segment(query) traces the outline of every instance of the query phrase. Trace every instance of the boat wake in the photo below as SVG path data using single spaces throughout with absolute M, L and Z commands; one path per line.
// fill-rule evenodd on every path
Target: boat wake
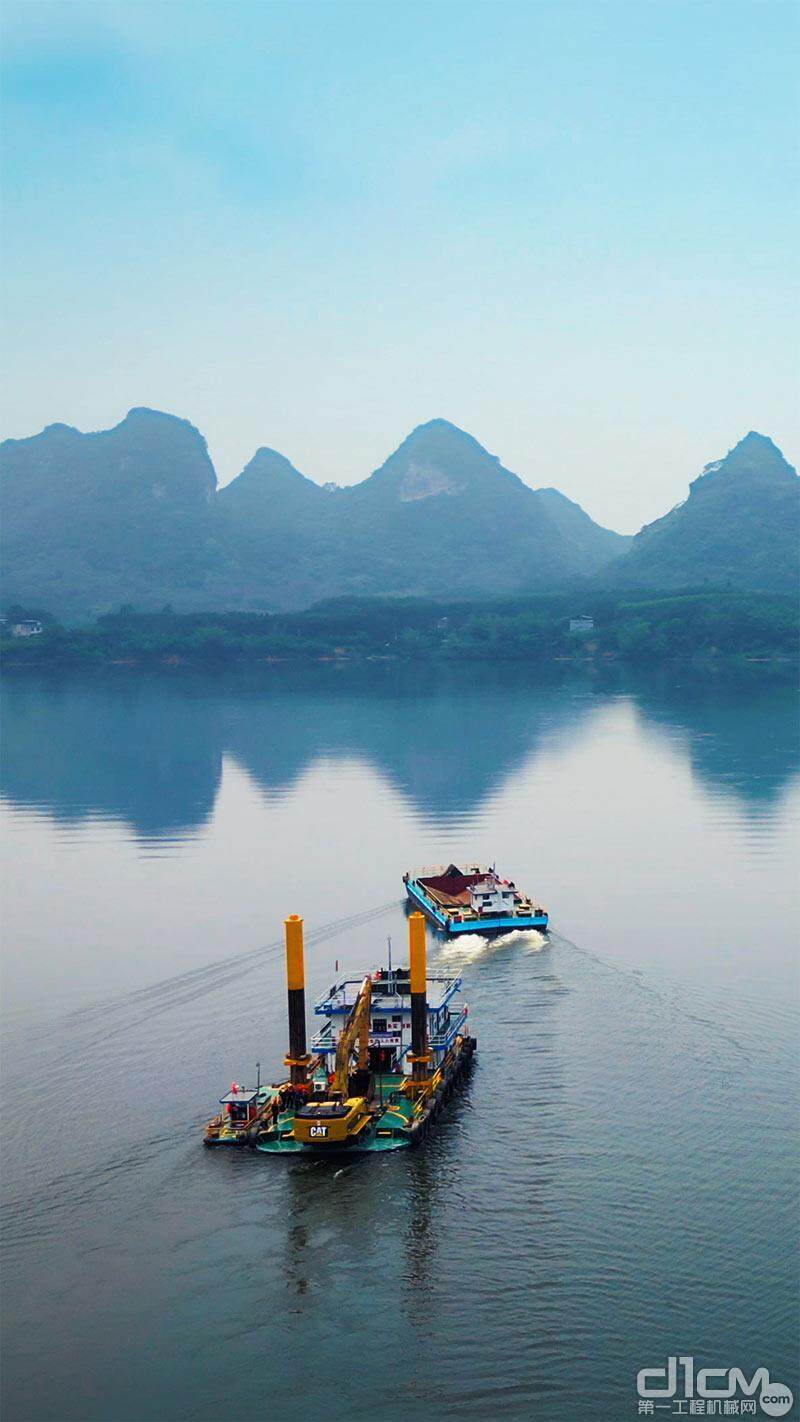
M 534 929 L 515 929 L 506 934 L 487 936 L 476 934 L 466 934 L 443 943 L 438 954 L 438 962 L 451 965 L 467 964 L 512 948 L 531 953 L 540 953 L 548 944 L 548 938 L 546 934 Z
M 105 1000 L 96 1002 L 75 1010 L 70 1015 L 71 1020 L 107 1019 L 110 1013 L 128 1012 L 140 1005 L 150 1017 L 156 1012 L 167 1010 L 224 987 L 258 967 L 266 958 L 277 957 L 285 952 L 283 938 L 270 943 L 232 955 Z M 312 928 L 306 935 L 307 945 L 323 943 L 340 934 L 363 925 L 399 906 L 402 901 L 393 900 L 354 915 Z

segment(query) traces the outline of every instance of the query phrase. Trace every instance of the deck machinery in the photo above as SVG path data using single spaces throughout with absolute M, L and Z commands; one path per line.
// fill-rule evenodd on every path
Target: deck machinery
M 467 1032 L 468 1008 L 460 1000 L 461 977 L 427 976 L 425 920 L 420 912 L 409 917 L 409 967 L 383 968 L 361 979 L 344 979 L 334 983 L 315 1005 L 315 1014 L 324 1019 L 308 1050 L 306 1032 L 303 938 L 303 921 L 294 914 L 285 921 L 289 1048 L 285 1061 L 290 1075 L 282 1083 L 248 1089 L 233 1083 L 231 1092 L 220 1100 L 221 1111 L 205 1126 L 204 1141 L 207 1145 L 248 1145 L 267 1154 L 299 1152 L 384 1151 L 417 1145 L 425 1137 L 449 1095 L 472 1061 L 477 1041 Z

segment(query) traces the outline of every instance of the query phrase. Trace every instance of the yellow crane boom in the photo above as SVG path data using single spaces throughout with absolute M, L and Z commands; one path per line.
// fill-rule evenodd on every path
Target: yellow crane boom
M 337 1042 L 336 1057 L 331 1092 L 341 1092 L 343 1097 L 347 1097 L 351 1053 L 358 1040 L 358 1067 L 363 1070 L 367 1068 L 368 1060 L 369 1035 L 371 1004 L 371 978 L 368 974 L 363 981 L 355 1002 Z

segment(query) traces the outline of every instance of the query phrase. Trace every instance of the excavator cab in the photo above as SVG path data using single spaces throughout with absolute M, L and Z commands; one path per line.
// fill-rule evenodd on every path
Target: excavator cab
M 294 1139 L 303 1144 L 321 1147 L 346 1144 L 353 1103 L 349 1101 L 326 1100 L 324 1101 L 311 1101 L 297 1109 L 294 1118 Z

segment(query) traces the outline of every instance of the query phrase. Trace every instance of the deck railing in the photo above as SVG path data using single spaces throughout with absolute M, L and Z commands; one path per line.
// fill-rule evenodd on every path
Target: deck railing
M 455 1034 L 461 1030 L 466 1023 L 468 1014 L 465 1006 L 457 1018 L 452 1018 L 443 1030 L 429 1037 L 429 1048 L 434 1049 L 440 1049 L 446 1047 L 450 1042 Z

